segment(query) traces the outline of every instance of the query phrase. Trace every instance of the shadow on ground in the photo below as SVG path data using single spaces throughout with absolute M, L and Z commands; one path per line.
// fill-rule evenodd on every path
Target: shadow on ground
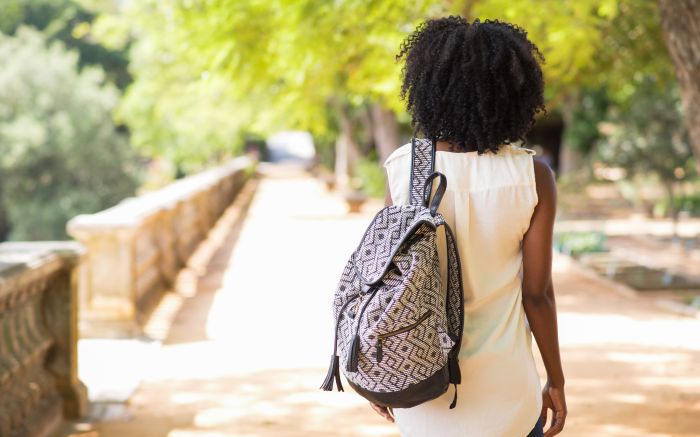
M 320 392 L 316 384 L 320 369 L 292 370 L 263 371 L 238 376 L 194 381 L 171 381 L 147 392 L 141 392 L 130 402 L 135 419 L 127 423 L 114 422 L 102 424 L 101 435 L 126 435 L 135 437 L 218 436 L 398 436 L 392 425 L 368 415 L 366 403 L 357 403 L 353 393 L 335 393 L 331 395 Z M 164 409 L 157 411 L 153 405 L 162 405 Z M 173 405 L 176 411 L 165 407 Z

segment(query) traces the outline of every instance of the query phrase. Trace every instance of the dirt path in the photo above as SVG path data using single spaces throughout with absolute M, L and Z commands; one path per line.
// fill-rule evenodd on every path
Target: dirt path
M 359 397 L 351 393 L 326 393 L 319 391 L 332 345 L 330 297 L 345 260 L 363 232 L 374 204 L 367 215 L 347 216 L 339 199 L 326 193 L 320 184 L 296 170 L 271 169 L 260 183 L 244 222 L 240 226 L 224 221 L 209 243 L 213 256 L 197 270 L 188 291 L 181 291 L 176 300 L 182 304 L 148 377 L 129 403 L 130 419 L 97 424 L 101 437 L 332 436 L 398 436 L 395 428 L 375 415 Z M 619 296 L 558 258 L 554 278 L 558 294 L 562 348 L 567 375 L 570 416 L 564 436 L 700 436 L 700 321 L 667 314 L 645 302 Z
M 568 401 L 571 412 L 565 436 L 700 436 L 700 325 L 700 321 L 663 312 L 648 299 L 633 299 L 617 294 L 605 288 L 605 284 L 581 274 L 565 259 L 560 258 L 556 261 L 554 278 L 558 300 L 562 353 L 566 368 Z

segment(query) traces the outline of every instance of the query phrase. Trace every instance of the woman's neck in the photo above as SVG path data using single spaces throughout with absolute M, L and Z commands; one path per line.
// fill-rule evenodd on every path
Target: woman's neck
M 439 140 L 436 144 L 436 150 L 439 151 L 445 151 L 449 152 L 458 153 L 470 152 L 470 150 L 464 150 L 460 147 L 459 146 L 449 142 L 441 140 Z

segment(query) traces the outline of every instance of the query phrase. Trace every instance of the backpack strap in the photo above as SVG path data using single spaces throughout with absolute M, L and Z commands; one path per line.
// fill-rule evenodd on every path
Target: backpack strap
M 456 384 L 461 384 L 461 373 L 458 361 L 458 355 L 461 347 L 464 325 L 464 303 L 463 284 L 461 272 L 461 265 L 456 240 L 451 229 L 442 216 L 438 215 L 435 224 L 444 228 L 446 240 L 447 252 L 447 287 L 445 299 L 448 334 L 455 343 L 448 355 L 449 384 L 455 384 L 455 393 L 453 401 L 450 405 L 450 410 L 456 407 L 457 395 Z
M 430 175 L 434 173 L 435 159 L 435 142 L 430 139 L 412 137 L 411 163 L 410 193 L 410 205 L 422 205 L 424 200 L 423 196 L 425 183 Z
M 460 383 L 459 367 L 452 369 L 452 366 L 457 364 L 457 356 L 460 350 L 464 325 L 464 304 L 463 283 L 460 258 L 455 237 L 451 229 L 442 216 L 437 216 L 439 217 L 435 224 L 444 228 L 446 240 L 447 256 L 447 287 L 445 299 L 448 333 L 455 343 L 450 353 L 451 363 L 451 370 L 450 375 L 451 379 L 450 383 Z
M 456 340 L 456 344 L 453 349 L 453 354 L 457 355 L 460 349 L 464 325 L 464 306 L 463 283 L 461 268 L 460 258 L 455 237 L 447 223 L 443 222 L 442 226 L 445 230 L 448 262 L 447 279 L 446 310 L 447 319 L 450 335 L 454 336 L 453 340 Z

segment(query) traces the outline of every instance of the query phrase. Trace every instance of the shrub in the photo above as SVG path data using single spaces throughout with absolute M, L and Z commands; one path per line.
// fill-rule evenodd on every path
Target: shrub
M 354 171 L 355 175 L 360 181 L 360 188 L 367 196 L 377 198 L 382 198 L 385 196 L 386 188 L 386 179 L 384 170 L 376 161 L 366 158 L 362 158 L 357 161 Z
M 92 213 L 113 205 L 133 193 L 137 186 L 136 169 L 125 137 L 117 132 L 110 115 L 118 99 L 117 90 L 104 83 L 104 74 L 100 68 L 85 68 L 79 72 L 77 54 L 67 50 L 59 42 L 48 46 L 42 34 L 28 28 L 20 28 L 15 36 L 0 35 L 0 59 L 4 59 L 0 75 L 0 207 L 9 220 L 11 240 L 65 239 L 65 221 L 80 213 Z

